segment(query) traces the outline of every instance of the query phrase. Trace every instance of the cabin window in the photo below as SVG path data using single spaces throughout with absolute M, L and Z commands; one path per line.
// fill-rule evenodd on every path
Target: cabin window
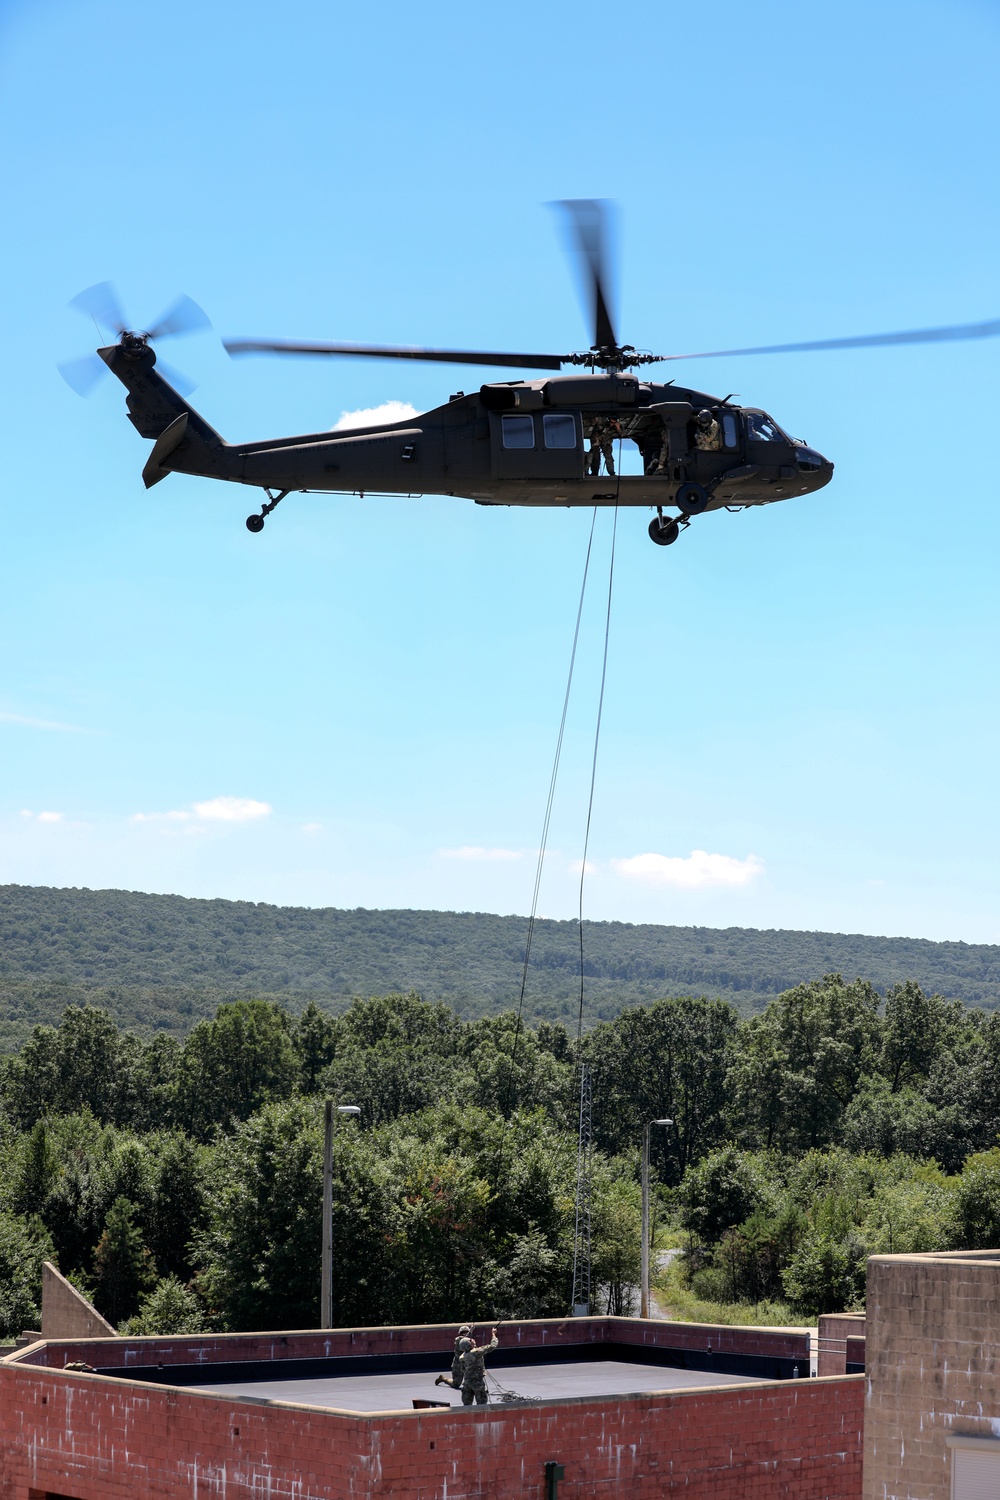
M 771 418 L 766 413 L 758 412 L 747 412 L 748 436 L 751 440 L 774 442 L 780 442 L 784 441 L 783 435 Z
M 722 415 L 722 425 L 724 445 L 727 449 L 734 449 L 738 447 L 738 432 L 735 414 L 727 412 Z
M 532 449 L 535 445 L 533 420 L 531 416 L 506 416 L 502 416 L 502 440 L 504 449 Z
M 543 421 L 544 445 L 546 449 L 574 449 L 577 445 L 577 431 L 575 417 L 567 412 L 556 414 L 544 414 Z

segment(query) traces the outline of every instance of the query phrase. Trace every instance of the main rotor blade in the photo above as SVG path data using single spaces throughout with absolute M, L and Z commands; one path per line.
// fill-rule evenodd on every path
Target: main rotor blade
M 97 323 L 119 335 L 126 331 L 127 323 L 119 302 L 115 288 L 111 282 L 102 282 L 89 287 L 71 299 L 69 306 L 94 319 Z
M 210 328 L 211 323 L 204 311 L 188 296 L 182 294 L 148 331 L 148 338 L 155 339 L 184 335 Z
M 1000 318 L 979 323 L 831 339 L 770 346 L 658 356 L 660 361 L 687 359 L 777 354 L 898 345 L 970 340 L 1000 336 Z
M 584 262 L 589 282 L 588 289 L 593 320 L 594 335 L 593 344 L 599 348 L 617 348 L 617 341 L 609 309 L 609 274 L 607 248 L 608 203 L 604 200 L 560 200 L 554 205 L 564 211 L 568 221 L 572 239 Z
M 255 353 L 368 357 L 476 365 L 559 370 L 570 357 L 535 353 L 503 353 L 492 351 L 462 351 L 400 346 L 373 346 L 357 344 L 313 342 L 288 340 L 229 339 L 222 342 L 231 356 Z

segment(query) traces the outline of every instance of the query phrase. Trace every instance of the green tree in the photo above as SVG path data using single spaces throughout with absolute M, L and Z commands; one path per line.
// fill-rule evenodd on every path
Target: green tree
M 792 1255 L 782 1278 L 785 1295 L 805 1315 L 810 1316 L 846 1310 L 854 1306 L 859 1298 L 859 1264 L 863 1269 L 864 1249 L 828 1235 L 819 1235 L 806 1239 Z
M 906 1084 L 894 1093 L 887 1079 L 874 1077 L 865 1081 L 844 1113 L 842 1134 L 845 1146 L 853 1152 L 870 1153 L 888 1157 L 898 1152 L 917 1158 L 932 1158 L 957 1166 L 961 1160 L 964 1131 L 960 1108 L 954 1103 L 946 1109 L 938 1108 L 920 1092 Z
M 955 1198 L 956 1237 L 959 1248 L 976 1249 L 995 1248 L 1000 1246 L 1000 1148 L 995 1148 L 972 1156 L 966 1162 L 956 1189 Z
M 624 1010 L 615 1020 L 595 1027 L 585 1046 L 594 1071 L 594 1135 L 603 1151 L 614 1155 L 638 1149 L 644 1123 L 664 1116 L 672 1119 L 674 1125 L 652 1131 L 650 1160 L 665 1182 L 675 1185 L 688 1167 L 721 1141 L 726 1100 L 725 1083 L 730 1048 L 737 1031 L 737 1013 L 725 1002 L 682 998 L 665 1000 Z
M 0 1338 L 12 1339 L 25 1330 L 39 1329 L 40 1325 L 42 1262 L 53 1255 L 51 1241 L 40 1220 L 2 1212 L 0 1216 Z
M 767 1159 L 729 1145 L 711 1154 L 687 1172 L 678 1192 L 682 1225 L 707 1244 L 713 1244 L 728 1230 L 742 1223 L 758 1210 L 769 1208 L 772 1202 Z
M 193 1029 L 184 1046 L 176 1080 L 177 1120 L 194 1136 L 205 1140 L 218 1125 L 226 1129 L 248 1118 L 268 1102 L 289 1098 L 295 1087 L 299 1065 L 292 1043 L 290 1021 L 282 1007 L 262 1000 L 238 1001 L 220 1005 L 213 1020 L 201 1022 Z
M 119 1325 L 118 1332 L 123 1336 L 180 1335 L 202 1333 L 206 1328 L 204 1309 L 196 1293 L 173 1275 L 161 1280 L 140 1299 L 138 1313 Z
M 192 1242 L 206 1227 L 208 1216 L 208 1177 L 210 1152 L 178 1131 L 159 1138 L 155 1143 L 152 1177 L 152 1199 L 148 1216 L 149 1243 L 161 1275 L 188 1282 L 193 1275 Z
M 136 1314 L 141 1294 L 156 1281 L 152 1256 L 143 1242 L 142 1232 L 136 1222 L 137 1206 L 122 1196 L 112 1204 L 94 1254 L 95 1306 L 115 1326 Z
M 223 1327 L 231 1330 L 315 1327 L 319 1319 L 323 1124 L 317 1101 L 295 1100 L 268 1105 L 236 1128 L 232 1136 L 214 1149 L 207 1229 L 197 1238 L 198 1290 Z M 383 1322 L 386 1252 L 389 1221 L 384 1168 L 373 1156 L 371 1142 L 352 1121 L 339 1124 L 335 1134 L 333 1214 L 334 1280 L 333 1313 L 336 1325 Z
M 625 1176 L 597 1171 L 595 1177 L 592 1216 L 592 1284 L 609 1316 L 631 1316 L 636 1310 L 636 1292 L 640 1278 L 641 1260 L 641 1206 L 639 1184 Z
M 906 1085 L 917 1084 L 927 1077 L 944 1041 L 948 1027 L 949 1004 L 938 996 L 925 996 L 919 985 L 910 980 L 890 987 L 885 996 L 879 1067 L 893 1094 Z
M 302 1094 L 311 1095 L 319 1090 L 321 1076 L 334 1058 L 337 1028 L 334 1019 L 323 1012 L 314 1001 L 310 1000 L 292 1026 L 291 1035 L 292 1044 L 298 1061 L 299 1072 L 298 1085 Z
M 799 1152 L 838 1140 L 843 1116 L 862 1078 L 872 1071 L 880 1043 L 879 997 L 872 986 L 860 979 L 849 984 L 835 974 L 788 991 L 739 1029 L 728 1079 L 732 1132 L 746 1144 Z
M 37 1025 L 20 1054 L 9 1062 L 5 1084 L 8 1111 L 24 1129 L 49 1114 L 72 1114 L 88 1108 L 98 1120 L 109 1122 L 128 1120 L 133 1106 L 133 1073 L 141 1045 L 128 1032 L 120 1032 L 106 1010 L 97 1007 L 68 1005 L 57 1028 Z

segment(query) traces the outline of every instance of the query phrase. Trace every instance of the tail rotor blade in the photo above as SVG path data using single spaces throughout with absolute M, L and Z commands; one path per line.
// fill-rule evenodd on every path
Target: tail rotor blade
M 79 395 L 85 397 L 90 395 L 102 377 L 108 373 L 108 368 L 95 352 L 84 357 L 59 363 L 57 367 L 64 380 Z
M 192 380 L 174 367 L 167 364 L 161 359 L 157 357 L 156 368 L 160 375 L 183 397 L 188 398 L 197 388 L 197 382 Z
M 607 200 L 561 200 L 555 206 L 563 211 L 569 228 L 571 242 L 583 261 L 587 275 L 589 299 L 593 320 L 595 347 L 613 349 L 618 347 L 610 310 L 611 297 L 607 237 L 609 206 Z
M 210 328 L 211 323 L 204 311 L 188 296 L 182 294 L 148 331 L 148 338 L 155 339 L 184 335 Z
M 113 284 L 109 282 L 103 282 L 94 285 L 81 292 L 70 301 L 69 305 L 86 316 L 92 318 L 104 328 L 113 330 L 115 334 L 120 335 L 127 330 L 127 323 Z

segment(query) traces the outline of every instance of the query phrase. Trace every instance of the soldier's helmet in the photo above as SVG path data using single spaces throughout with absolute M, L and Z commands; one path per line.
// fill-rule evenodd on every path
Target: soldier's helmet
M 471 1333 L 471 1325 L 465 1325 L 459 1326 L 458 1333 L 459 1336 L 467 1335 Z
M 464 1353 L 473 1347 L 471 1338 L 467 1337 L 462 1337 L 459 1341 L 459 1349 L 461 1353 Z
M 701 410 L 697 413 L 696 420 L 700 426 L 707 427 L 713 420 L 712 414 L 710 410 L 706 408 Z

